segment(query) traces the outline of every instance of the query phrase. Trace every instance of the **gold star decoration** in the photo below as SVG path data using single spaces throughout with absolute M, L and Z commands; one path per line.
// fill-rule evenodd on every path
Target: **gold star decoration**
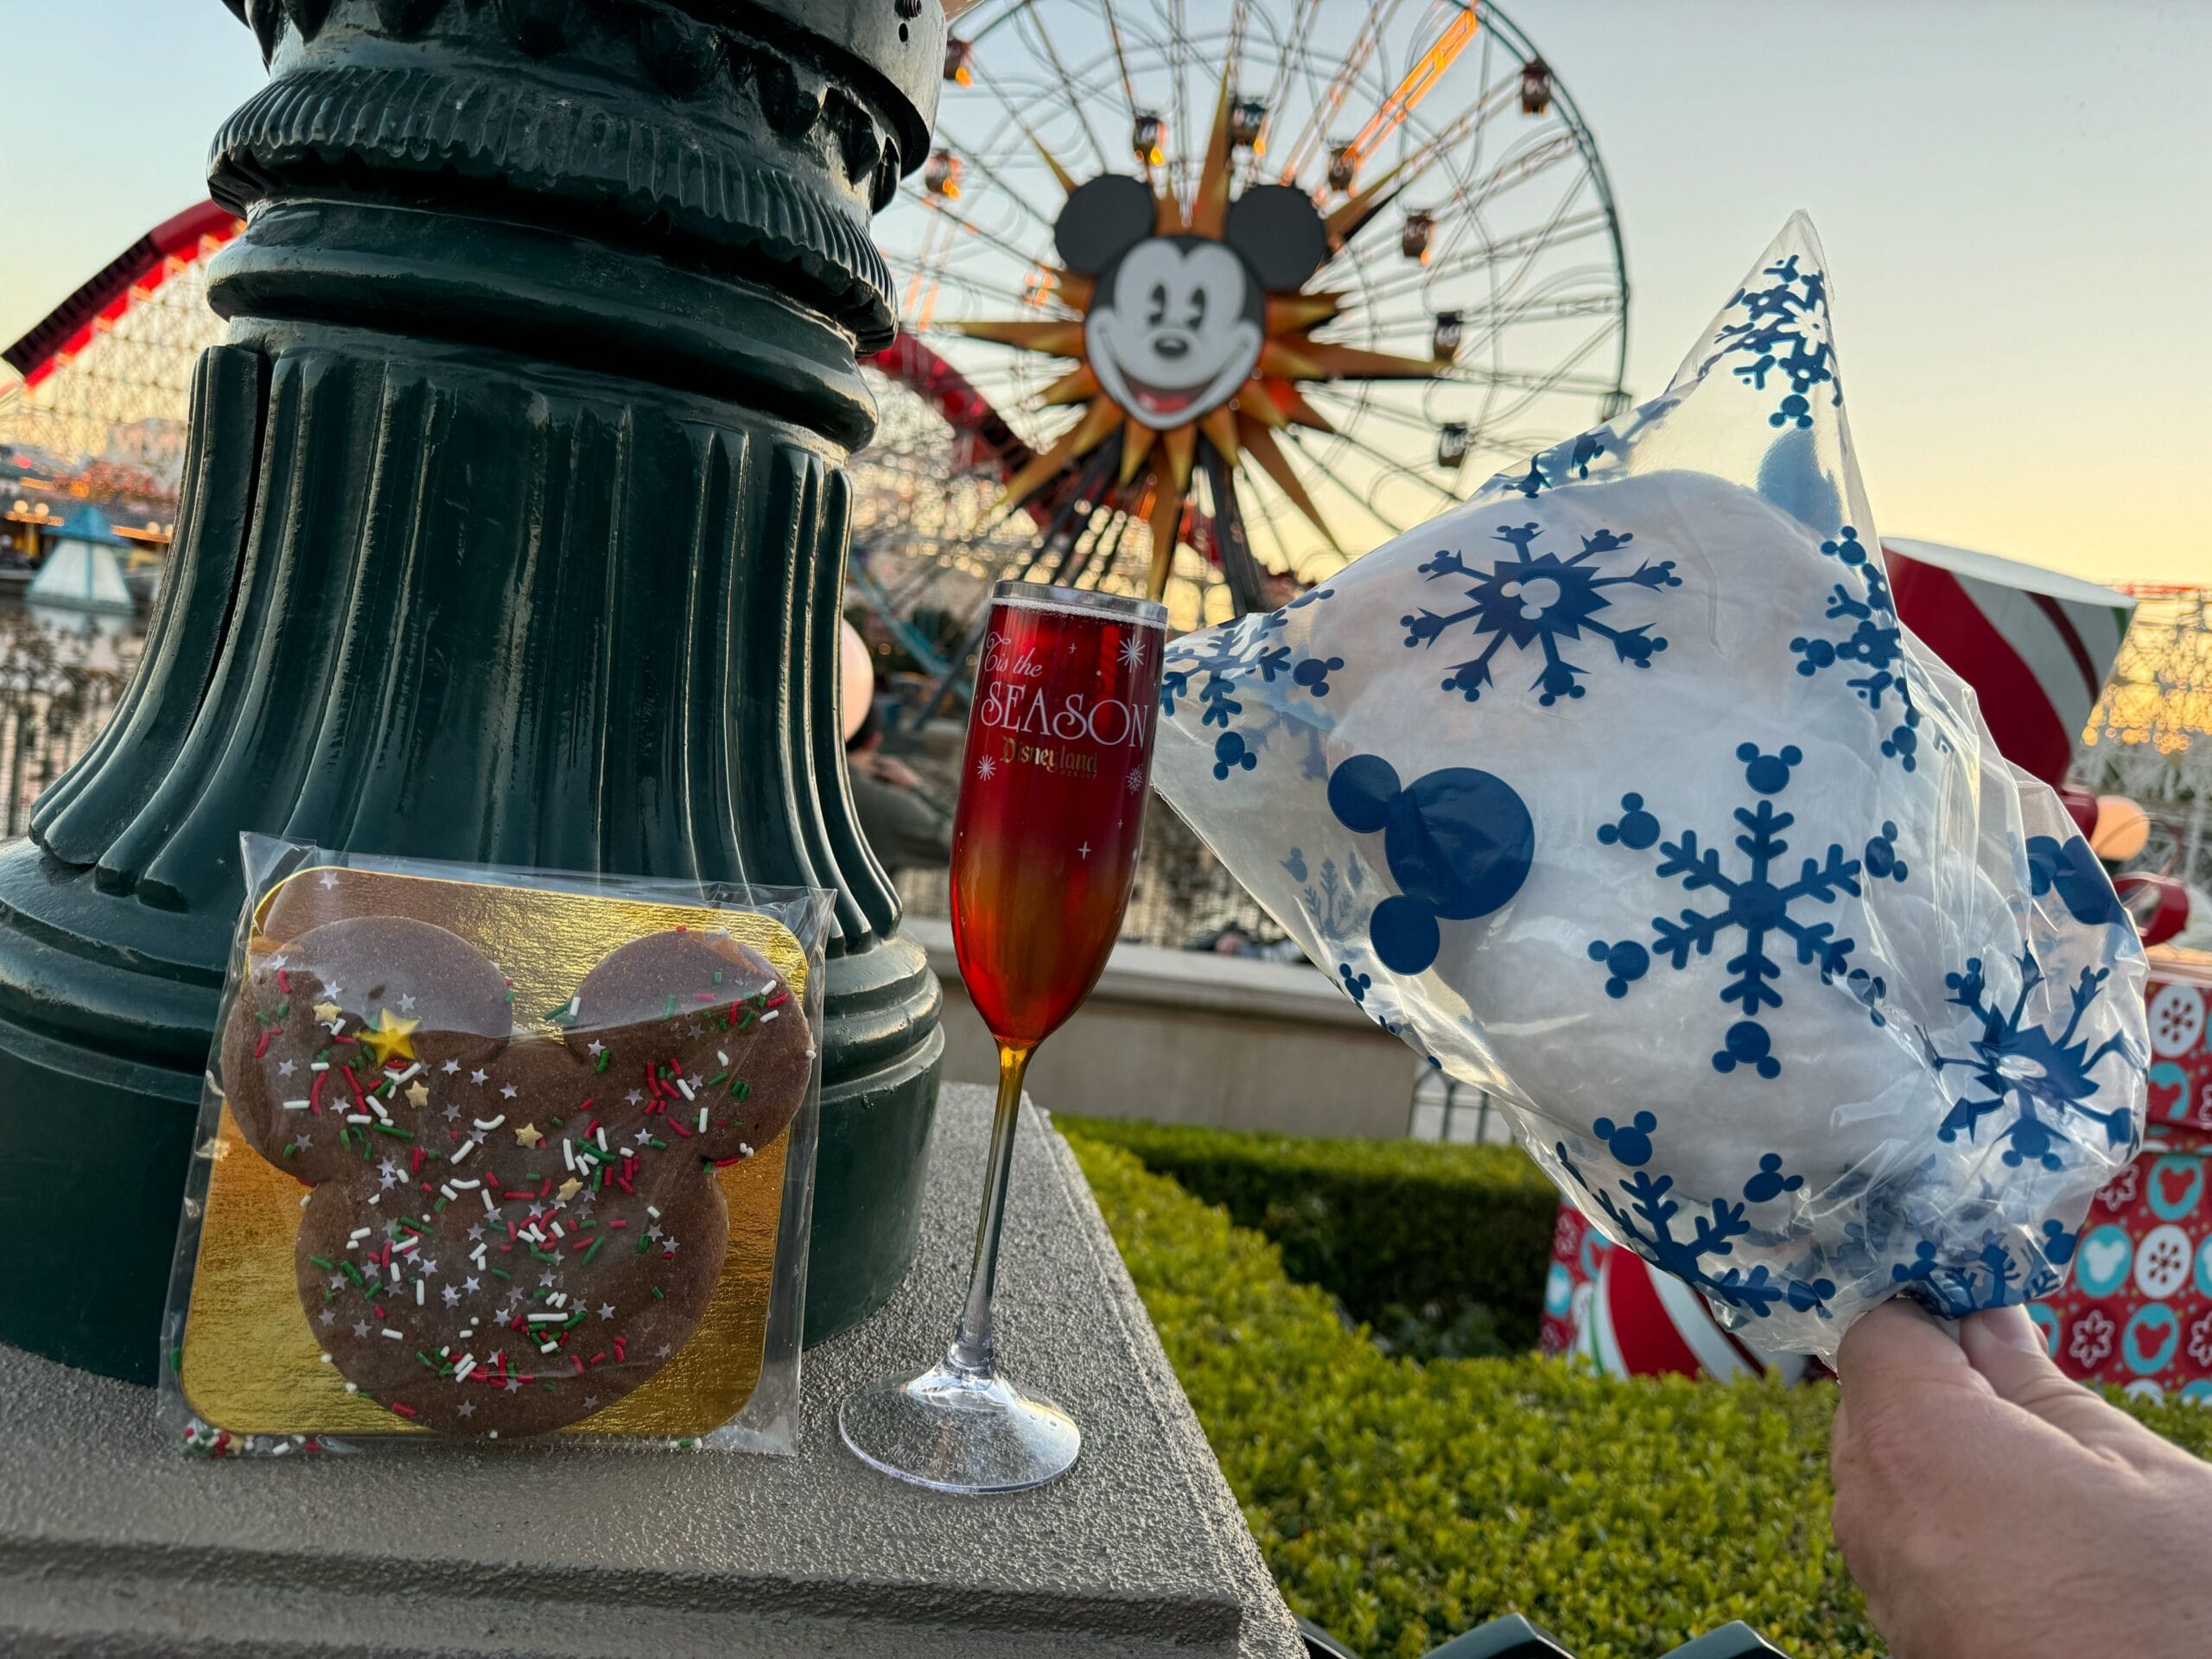
M 572 1176 L 559 1185 L 556 1191 L 559 1197 L 564 1200 L 572 1199 L 582 1188 L 582 1183 Z
M 534 1124 L 526 1123 L 513 1131 L 518 1144 L 533 1148 L 540 1145 L 543 1138 L 541 1133 L 536 1129 Z
M 320 1024 L 334 1025 L 341 1017 L 340 1011 L 335 1002 L 327 1000 L 315 1005 L 314 1008 L 315 1018 Z
M 421 1024 L 420 1019 L 399 1019 L 388 1007 L 378 1009 L 377 1027 L 360 1033 L 359 1042 L 375 1052 L 379 1067 L 388 1066 L 395 1057 L 410 1060 L 416 1058 L 410 1035 Z
M 424 1084 L 418 1079 L 405 1092 L 411 1105 L 419 1111 L 429 1105 L 429 1092 Z

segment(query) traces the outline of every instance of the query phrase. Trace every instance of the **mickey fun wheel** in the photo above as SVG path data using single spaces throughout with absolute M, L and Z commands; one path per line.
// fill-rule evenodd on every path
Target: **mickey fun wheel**
M 885 429 L 856 467 L 855 564 L 866 594 L 893 626 L 925 607 L 973 618 L 992 579 L 1012 575 L 1163 597 L 1184 627 L 1274 604 L 1366 548 L 1428 518 L 1501 469 L 1622 408 L 1626 288 L 1618 217 L 1597 148 L 1573 102 L 1528 37 L 1493 6 L 1381 0 L 1366 8 L 1271 0 L 1200 8 L 1182 0 L 985 0 L 955 20 L 934 150 L 876 227 L 902 294 L 902 335 L 874 364 Z

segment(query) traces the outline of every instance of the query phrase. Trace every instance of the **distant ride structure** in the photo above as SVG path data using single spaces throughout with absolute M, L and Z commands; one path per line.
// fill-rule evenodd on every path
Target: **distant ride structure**
M 1010 575 L 1165 598 L 1179 627 L 1269 606 L 1457 501 L 1490 474 L 1624 408 L 1628 284 L 1618 213 L 1591 130 L 1541 53 L 1501 10 L 1446 0 L 1325 7 L 1317 0 L 1245 0 L 1214 8 L 1178 0 L 985 0 L 955 20 L 933 153 L 876 226 L 902 291 L 902 334 L 872 365 L 884 427 L 856 471 L 855 569 L 876 615 L 951 686 L 990 582 Z
M 206 261 L 242 227 L 228 211 L 208 200 L 160 223 L 67 294 L 46 316 L 0 353 L 0 554 L 17 572 L 42 561 L 67 524 L 88 505 L 103 513 L 127 563 L 149 564 L 165 551 L 175 526 L 193 366 L 201 350 L 222 338 L 224 325 L 207 303 Z

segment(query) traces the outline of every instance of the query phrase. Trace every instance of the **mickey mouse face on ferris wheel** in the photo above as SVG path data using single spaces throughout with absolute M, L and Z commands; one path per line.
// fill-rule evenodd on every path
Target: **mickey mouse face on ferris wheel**
M 1228 207 L 1221 241 L 1190 233 L 1155 234 L 1155 199 L 1145 183 L 1123 175 L 1090 179 L 1071 194 L 1056 226 L 1056 244 L 1068 270 L 1096 279 L 1084 327 L 1085 354 L 1105 393 L 1134 420 L 1156 430 L 1185 425 L 1225 402 L 1254 372 L 1263 344 L 1266 294 L 1298 289 L 1327 257 L 1326 231 L 1309 197 L 1287 186 L 1262 186 L 1247 191 Z

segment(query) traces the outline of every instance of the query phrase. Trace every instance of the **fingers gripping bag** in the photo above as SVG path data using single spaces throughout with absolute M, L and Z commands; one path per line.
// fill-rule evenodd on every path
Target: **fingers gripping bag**
M 1454 1077 L 1502 1098 L 1526 1147 L 1605 1235 L 1694 1286 L 1765 1348 L 1830 1355 L 1864 1309 L 1901 1291 L 1948 1316 L 2046 1294 L 2065 1272 L 2089 1198 L 2139 1145 L 2146 1053 L 2141 948 L 2107 877 L 2050 790 L 2000 758 L 1968 688 L 1898 623 L 1847 428 L 1821 250 L 1802 216 L 1770 248 L 1658 398 L 1497 477 L 1462 506 L 1377 549 L 1286 607 L 1182 638 L 1167 652 L 1155 780 L 1166 797 L 1366 1014 Z

